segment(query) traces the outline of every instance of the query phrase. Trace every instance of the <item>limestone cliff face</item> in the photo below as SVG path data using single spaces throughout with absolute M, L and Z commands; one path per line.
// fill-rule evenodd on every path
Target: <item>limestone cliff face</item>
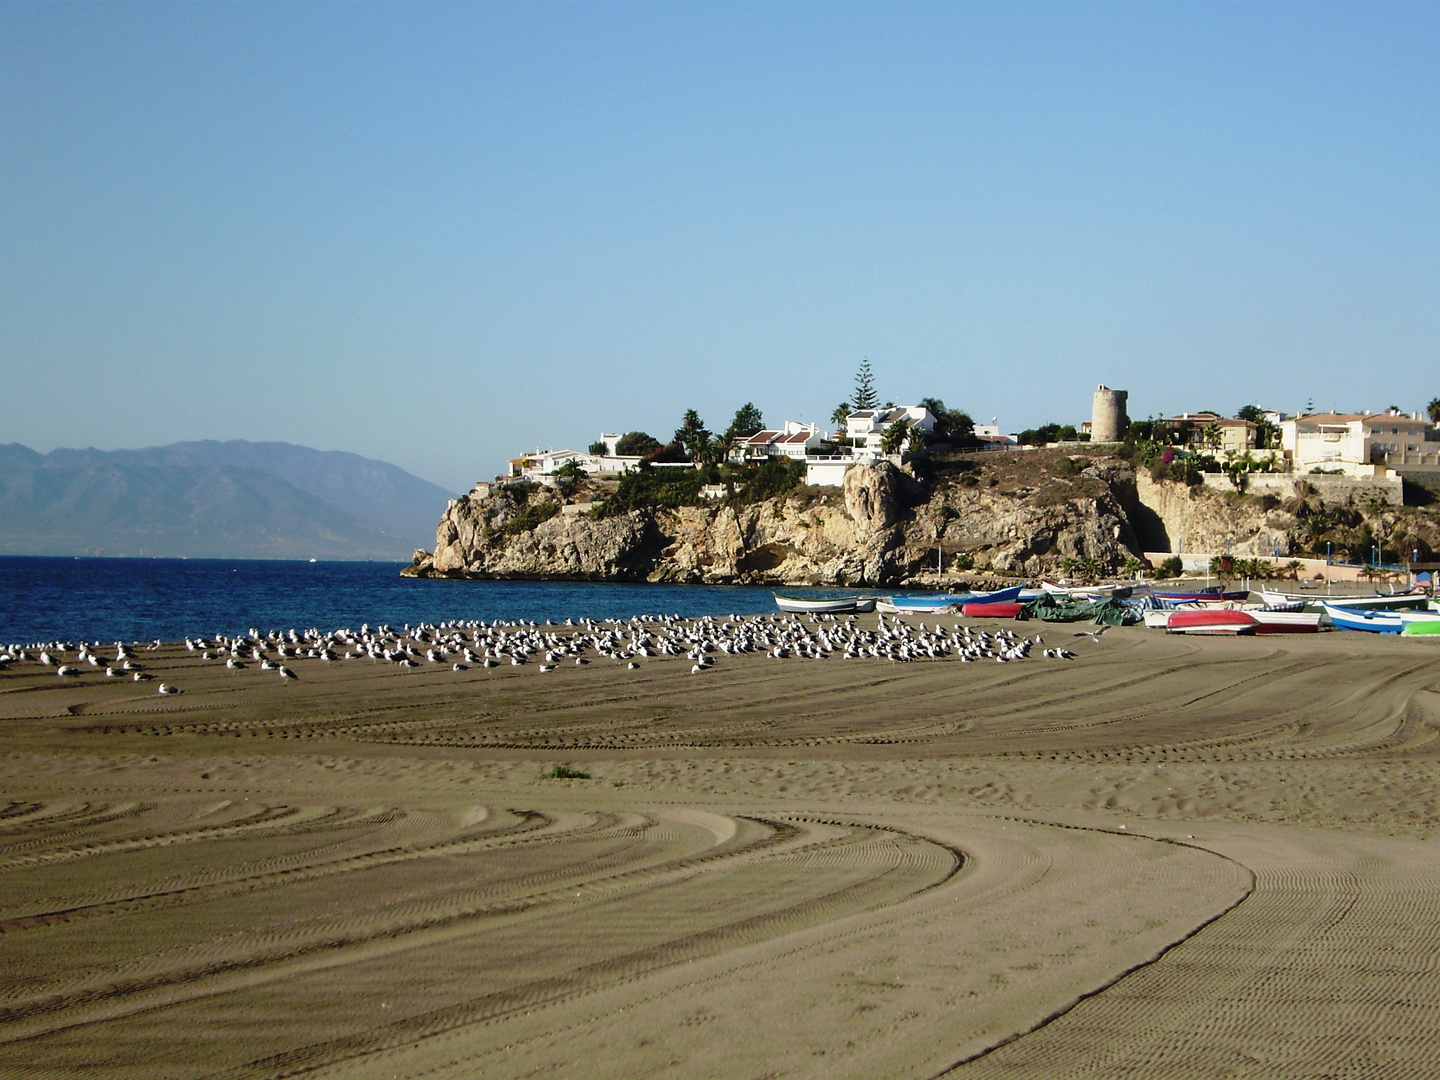
M 1079 480 L 1049 485 L 1038 499 L 1033 489 L 922 480 L 888 463 L 851 468 L 841 489 L 806 488 L 763 502 L 649 511 L 596 520 L 587 513 L 561 512 L 531 528 L 516 528 L 555 496 L 540 491 L 524 509 L 504 491 L 451 501 L 439 524 L 434 553 L 418 552 L 407 574 L 418 576 L 659 581 L 663 582 L 892 585 L 935 569 L 938 554 L 949 566 L 957 555 L 967 555 L 977 571 L 1030 576 L 1055 572 L 1064 556 L 1092 557 L 1105 565 L 1117 565 L 1139 550 L 1124 504 L 1134 497 L 1134 478 L 1128 467 L 1090 466 Z
M 559 578 L 577 580 L 646 580 L 662 541 L 651 516 L 636 512 L 602 520 L 563 512 L 546 491 L 531 499 L 531 507 L 553 504 L 556 514 L 531 529 L 513 532 L 507 529 L 522 510 L 504 489 L 486 498 L 474 494 L 450 502 L 438 526 L 434 553 L 417 552 L 412 566 L 403 572 L 410 576 L 497 578 Z
M 1171 481 L 1153 481 L 1143 470 L 1135 477 L 1136 495 L 1143 512 L 1151 517 L 1151 530 L 1140 529 L 1149 551 L 1226 552 L 1247 557 L 1291 554 L 1296 521 L 1293 515 L 1259 500 L 1214 491 L 1202 486 L 1190 487 Z

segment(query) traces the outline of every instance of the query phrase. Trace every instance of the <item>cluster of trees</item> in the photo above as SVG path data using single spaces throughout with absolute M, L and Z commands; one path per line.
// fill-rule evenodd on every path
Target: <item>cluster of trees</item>
M 1023 430 L 1018 436 L 1018 442 L 1022 445 L 1043 445 L 1054 442 L 1066 442 L 1077 441 L 1089 438 L 1079 434 L 1074 425 L 1063 425 L 1056 423 L 1049 423 L 1036 428 Z
M 1267 559 L 1249 559 L 1223 555 L 1212 558 L 1208 571 L 1212 576 L 1232 580 L 1246 578 L 1256 580 L 1287 579 L 1295 579 L 1303 565 L 1297 560 L 1292 560 L 1282 567 Z
M 882 433 L 882 450 L 886 453 L 896 453 L 905 445 L 908 438 L 912 447 L 924 439 L 960 446 L 976 446 L 973 418 L 964 410 L 948 408 L 938 397 L 924 397 L 916 403 L 928 409 L 936 418 L 936 424 L 932 432 L 925 436 L 917 430 L 912 430 L 906 420 L 896 420 Z M 862 361 L 855 378 L 855 386 L 850 399 L 838 403 L 829 420 L 837 426 L 843 426 L 852 412 L 894 408 L 894 402 L 881 400 L 875 386 L 870 363 L 867 358 Z
M 1378 558 L 1379 562 L 1428 561 L 1434 557 L 1434 549 L 1413 521 L 1386 517 L 1387 504 L 1376 501 L 1361 507 L 1350 503 L 1327 505 L 1306 481 L 1296 483 L 1293 497 L 1284 504 L 1284 509 L 1295 515 L 1299 523 L 1299 538 L 1311 554 L 1356 563 L 1368 563 Z
M 615 452 L 618 456 L 637 456 L 642 458 L 642 468 L 647 464 L 693 462 L 699 464 L 714 464 L 724 460 L 736 444 L 764 429 L 763 413 L 753 402 L 747 402 L 738 409 L 725 431 L 718 435 L 711 432 L 695 409 L 687 409 L 669 443 L 664 443 L 644 431 L 627 432 L 616 441 Z M 606 445 L 601 441 L 589 445 L 589 454 L 600 455 L 606 453 Z

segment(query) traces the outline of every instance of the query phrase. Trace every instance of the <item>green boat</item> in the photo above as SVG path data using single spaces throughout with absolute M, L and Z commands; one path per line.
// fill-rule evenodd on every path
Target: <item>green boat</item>
M 1440 637 L 1440 619 L 1432 619 L 1428 620 L 1405 621 L 1400 632 L 1400 636 L 1435 636 Z

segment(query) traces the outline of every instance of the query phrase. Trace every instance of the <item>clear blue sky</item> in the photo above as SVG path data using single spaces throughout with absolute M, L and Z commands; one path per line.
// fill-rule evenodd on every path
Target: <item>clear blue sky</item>
M 1440 9 L 1433 4 L 165 4 L 46 2 L 0 5 L 0 439 L 35 446 L 133 447 L 194 438 L 277 439 L 377 456 L 460 491 L 524 448 L 584 446 L 603 428 L 669 434 L 692 405 L 717 429 L 748 399 L 771 419 L 826 419 L 868 356 L 883 398 L 937 397 L 1008 429 L 1086 418 L 1096 383 L 1130 389 L 1132 416 L 1208 407 L 1418 408 L 1440 392 Z

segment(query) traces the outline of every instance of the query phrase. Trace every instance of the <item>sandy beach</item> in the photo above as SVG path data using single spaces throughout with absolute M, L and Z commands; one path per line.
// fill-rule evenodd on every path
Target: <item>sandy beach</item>
M 0 1075 L 8 1078 L 385 1077 L 1413 1077 L 1439 1072 L 1440 982 L 1440 642 L 1343 633 L 1223 640 L 1116 627 L 1096 642 L 1070 626 L 1003 624 L 1075 650 L 1075 660 L 978 663 L 724 656 L 696 675 L 685 657 L 494 669 L 297 659 L 293 682 L 253 666 L 235 672 L 174 644 L 138 654 L 148 671 L 184 693 L 89 672 L 72 680 L 29 662 L 0 673 Z M 559 763 L 589 778 L 542 778 Z

